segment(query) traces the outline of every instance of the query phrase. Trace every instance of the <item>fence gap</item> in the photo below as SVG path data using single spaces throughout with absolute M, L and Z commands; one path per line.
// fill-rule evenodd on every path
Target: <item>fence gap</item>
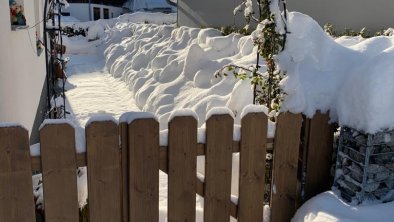
M 263 206 L 264 198 L 265 176 L 266 149 L 267 135 L 267 131 L 268 117 L 263 113 L 248 113 L 241 121 L 241 135 L 240 158 L 239 204 L 238 217 L 238 221 L 243 222 L 261 221 L 263 217 Z
M 55 222 L 59 221 L 75 222 L 79 222 L 78 199 L 76 166 L 75 141 L 75 135 L 74 128 L 67 124 L 58 124 L 54 125 L 50 124 L 43 127 L 40 132 L 41 150 L 41 158 L 44 195 L 45 217 L 47 221 Z
M 229 221 L 230 219 L 231 191 L 232 156 L 233 134 L 234 119 L 229 115 L 215 115 L 208 119 L 206 123 L 207 124 L 206 139 L 205 180 L 204 213 L 204 222 Z
M 118 125 L 111 121 L 107 121 L 103 122 L 93 122 L 86 127 L 87 166 L 88 178 L 88 186 L 89 196 L 88 200 L 89 204 L 89 209 L 90 221 L 100 222 L 115 221 L 121 221 L 121 206 L 122 201 L 121 196 L 121 172 L 120 159 L 119 140 Z
M 333 147 L 333 140 L 334 128 L 332 124 L 329 124 L 329 114 L 322 114 L 319 110 L 310 121 L 309 135 L 307 143 L 308 150 L 307 151 L 306 173 L 305 194 L 305 200 L 307 200 L 319 193 L 329 190 L 332 182 L 331 170 Z
M 183 117 L 176 117 L 169 122 L 168 161 L 169 159 L 168 170 L 168 221 L 175 222 L 194 222 L 196 217 L 196 167 L 197 133 L 197 121 L 192 117 L 181 116 Z
M 274 151 L 273 178 L 271 204 L 271 222 L 277 222 L 290 221 L 296 211 L 297 197 L 297 179 L 298 161 L 302 120 L 302 114 L 283 113 L 278 116 L 277 121 L 275 140 Z
M 129 192 L 130 197 L 129 208 L 129 218 L 131 222 L 147 221 L 152 222 L 159 221 L 159 123 L 154 119 L 137 119 L 130 123 L 128 128 L 129 154 Z
M 12 221 L 35 222 L 35 206 L 32 188 L 32 175 L 28 134 L 27 130 L 19 126 L 11 127 L 0 128 L 0 221 Z

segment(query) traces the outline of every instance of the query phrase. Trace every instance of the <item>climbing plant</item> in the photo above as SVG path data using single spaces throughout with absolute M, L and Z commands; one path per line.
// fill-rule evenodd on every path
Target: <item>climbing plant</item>
M 283 91 L 279 85 L 280 81 L 284 78 L 286 72 L 282 72 L 277 64 L 277 59 L 276 55 L 284 48 L 286 40 L 286 16 L 283 17 L 279 8 L 279 0 L 258 0 L 256 1 L 259 11 L 257 18 L 255 14 L 252 0 L 245 0 L 234 10 L 234 14 L 243 11 L 247 24 L 245 29 L 249 29 L 251 23 L 253 22 L 257 23 L 256 30 L 251 35 L 255 46 L 257 46 L 257 53 L 256 64 L 251 67 L 243 67 L 232 64 L 224 67 L 215 74 L 216 77 L 227 76 L 230 71 L 235 77 L 243 80 L 250 79 L 254 89 L 253 103 L 264 104 L 271 110 L 278 111 L 284 95 Z M 259 71 L 261 67 L 259 63 L 261 57 L 264 59 L 266 67 L 264 72 Z M 283 8 L 286 12 L 286 7 Z

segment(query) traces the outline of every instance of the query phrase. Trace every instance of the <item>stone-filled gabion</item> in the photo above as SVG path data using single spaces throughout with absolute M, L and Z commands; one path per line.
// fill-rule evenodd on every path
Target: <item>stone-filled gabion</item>
M 336 168 L 336 173 L 334 185 L 340 192 L 343 199 L 354 205 L 360 204 L 365 201 L 370 202 L 388 202 L 394 200 L 394 130 L 390 131 L 380 132 L 376 134 L 366 134 L 356 130 L 346 127 L 342 127 L 338 149 Z

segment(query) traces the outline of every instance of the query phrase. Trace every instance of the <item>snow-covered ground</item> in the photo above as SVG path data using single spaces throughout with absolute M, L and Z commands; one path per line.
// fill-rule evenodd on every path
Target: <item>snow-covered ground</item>
M 98 114 L 110 114 L 117 119 L 122 112 L 139 110 L 153 113 L 158 117 L 161 130 L 166 130 L 168 120 L 174 110 L 189 108 L 197 114 L 199 127 L 203 128 L 207 113 L 216 107 L 226 106 L 234 113 L 236 125 L 240 123 L 242 109 L 252 102 L 252 89 L 249 82 L 235 79 L 231 73 L 226 78 L 214 78 L 215 71 L 228 64 L 235 64 L 246 67 L 255 64 L 256 52 L 251 37 L 232 34 L 223 37 L 219 31 L 212 29 L 200 29 L 183 27 L 177 28 L 173 25 L 137 24 L 129 20 L 113 20 L 80 25 L 91 27 L 87 38 L 99 40 L 89 42 L 82 37 L 64 38 L 69 53 L 73 53 L 67 71 L 70 75 L 67 96 L 69 109 L 73 113 L 70 117 L 75 124 L 82 129 L 88 118 Z M 394 101 L 391 97 L 394 93 L 393 59 L 394 53 L 394 37 L 377 37 L 369 39 L 363 39 L 359 37 L 332 39 L 308 16 L 298 13 L 289 13 L 288 27 L 290 32 L 285 50 L 278 57 L 282 70 L 287 70 L 287 77 L 281 83 L 287 94 L 283 104 L 283 109 L 312 116 L 316 110 L 329 110 L 333 121 L 369 132 L 394 127 Z M 307 202 L 298 212 L 292 221 L 370 221 L 375 218 L 384 221 L 391 221 L 393 203 L 371 206 L 353 207 L 344 203 L 332 193 L 324 193 Z M 167 180 L 165 174 L 160 174 L 160 210 L 161 220 L 165 222 Z M 197 213 L 198 221 L 202 221 L 203 200 L 197 196 Z M 270 123 L 269 137 L 273 136 L 274 124 Z M 234 167 L 233 183 L 237 181 L 237 167 Z M 199 159 L 199 172 L 203 172 L 203 160 Z M 236 184 L 231 193 L 237 195 Z M 234 161 L 236 166 L 239 157 L 235 156 Z M 84 201 L 85 196 L 81 196 L 80 201 Z M 142 15 L 146 17 L 155 18 L 149 15 Z

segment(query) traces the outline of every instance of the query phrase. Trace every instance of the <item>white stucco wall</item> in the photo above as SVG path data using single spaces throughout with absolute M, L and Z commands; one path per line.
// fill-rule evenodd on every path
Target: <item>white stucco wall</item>
M 36 31 L 42 32 L 42 23 L 38 26 L 30 29 L 26 29 L 15 31 L 11 31 L 9 5 L 8 1 L 1 0 L 0 3 L 0 92 L 0 122 L 18 122 L 24 125 L 31 132 L 39 101 L 46 74 L 45 69 L 45 58 L 43 53 L 39 58 L 36 53 Z M 42 0 L 24 0 L 25 16 L 27 20 L 27 25 L 33 27 L 37 22 L 42 21 L 42 8 L 43 10 Z M 38 13 L 36 18 L 36 11 L 40 12 Z
M 63 10 L 63 12 L 69 12 L 71 16 L 72 16 L 78 19 L 83 22 L 89 21 L 89 4 L 87 3 L 70 3 L 70 6 L 66 9 Z M 118 17 L 123 11 L 124 10 L 120 7 L 115 7 L 106 5 L 92 4 L 91 5 L 91 14 L 92 18 L 91 18 L 93 21 L 93 8 L 96 7 L 100 8 L 100 18 L 103 19 L 104 17 L 103 13 L 103 9 L 105 8 L 109 9 L 109 18 L 112 18 L 112 13 L 114 17 Z

